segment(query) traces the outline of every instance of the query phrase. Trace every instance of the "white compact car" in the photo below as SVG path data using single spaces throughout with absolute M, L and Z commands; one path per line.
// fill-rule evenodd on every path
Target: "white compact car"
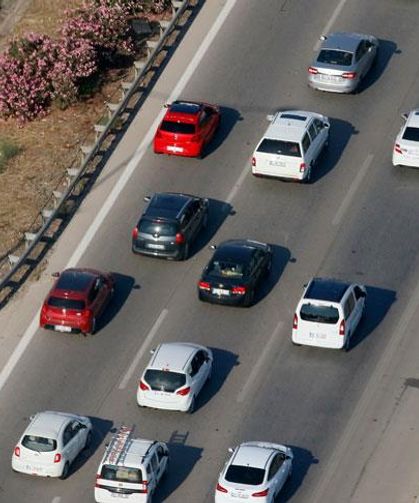
M 137 402 L 139 406 L 163 409 L 193 412 L 196 398 L 204 385 L 210 378 L 212 370 L 213 356 L 211 350 L 203 346 L 190 343 L 165 343 L 158 346 L 156 350 L 152 351 L 152 357 L 140 380 L 137 393 Z
M 324 278 L 313 278 L 305 289 L 302 297 L 299 302 L 294 316 L 292 334 L 292 342 L 297 345 L 306 345 L 327 348 L 348 349 L 351 337 L 354 333 L 362 317 L 365 308 L 366 290 L 363 285 L 345 283 L 337 280 Z
M 168 468 L 169 452 L 166 444 L 162 442 L 132 438 L 133 428 L 122 426 L 112 439 L 98 468 L 94 492 L 95 502 L 100 503 L 115 503 L 119 501 L 133 503 L 150 503 L 161 479 Z
M 283 445 L 267 442 L 246 442 L 233 449 L 229 449 L 232 454 L 219 477 L 215 493 L 215 503 L 231 503 L 244 500 L 257 503 L 273 503 L 287 480 L 291 477 L 293 454 L 291 449 Z
M 328 145 L 330 125 L 328 118 L 318 113 L 303 111 L 286 111 L 266 116 L 271 123 L 254 151 L 252 159 L 252 174 L 256 176 L 264 176 L 308 182 L 310 181 L 315 164 L 324 148 Z
M 419 109 L 415 109 L 408 114 L 403 114 L 402 116 L 405 122 L 397 136 L 393 150 L 392 162 L 394 166 L 406 166 L 419 168 Z
M 31 418 L 31 422 L 15 447 L 12 458 L 12 469 L 22 473 L 41 476 L 66 478 L 69 473 L 70 465 L 82 450 L 88 447 L 91 440 L 92 425 L 90 420 L 86 417 L 68 413 L 45 411 L 37 414 Z

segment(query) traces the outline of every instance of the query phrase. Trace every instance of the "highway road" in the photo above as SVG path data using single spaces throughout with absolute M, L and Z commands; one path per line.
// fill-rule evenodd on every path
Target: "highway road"
M 23 338 L 29 342 L 25 352 L 12 355 L 14 369 L 0 378 L 0 452 L 0 501 L 18 503 L 68 503 L 93 501 L 94 476 L 110 429 L 123 423 L 135 424 L 137 436 L 169 442 L 171 458 L 170 473 L 156 494 L 156 501 L 211 503 L 218 474 L 227 456 L 227 448 L 245 440 L 268 440 L 289 444 L 295 452 L 294 474 L 279 501 L 301 502 L 349 502 L 372 448 L 364 413 L 375 397 L 387 398 L 381 387 L 389 365 L 396 361 L 403 376 L 401 351 L 407 352 L 416 334 L 409 328 L 419 304 L 419 234 L 416 229 L 419 212 L 419 171 L 391 167 L 391 148 L 401 122 L 400 114 L 417 105 L 419 3 L 407 0 L 240 0 L 234 1 L 210 0 L 206 1 L 145 104 L 120 143 L 91 193 L 57 244 L 40 282 L 19 295 L 8 308 L 4 346 L 11 355 L 52 282 L 49 273 L 73 263 L 116 272 L 117 280 L 116 297 L 97 334 L 87 338 L 28 329 Z M 310 109 L 331 117 L 331 141 L 310 186 L 251 177 L 249 161 L 253 148 L 267 126 L 265 115 L 276 109 Z M 363 282 L 368 288 L 367 313 L 348 353 L 292 346 L 290 339 L 293 312 L 304 285 L 314 274 Z M 188 262 L 178 263 L 133 256 L 129 237 L 147 193 L 166 190 L 183 191 L 211 197 L 211 221 L 206 235 L 199 239 Z M 216 363 L 211 384 L 202 394 L 193 415 L 138 409 L 135 399 L 136 383 L 153 347 L 163 341 L 192 341 L 212 347 Z M 10 471 L 10 455 L 30 415 L 40 410 L 66 410 L 91 416 L 96 429 L 94 444 L 65 481 L 25 477 Z M 231 237 L 253 238 L 274 244 L 274 269 L 255 306 L 245 310 L 204 304 L 197 301 L 196 282 L 211 253 L 206 246 Z M 306 86 L 306 71 L 319 36 L 330 29 L 372 33 L 381 40 L 379 61 L 359 94 L 344 96 L 315 92 Z M 222 105 L 223 123 L 218 136 L 204 160 L 157 156 L 141 147 L 165 101 L 175 92 L 188 99 L 201 99 Z M 345 459 L 356 433 L 363 452 Z M 338 469 L 345 462 L 345 477 Z M 110 211 L 100 213 L 103 203 Z

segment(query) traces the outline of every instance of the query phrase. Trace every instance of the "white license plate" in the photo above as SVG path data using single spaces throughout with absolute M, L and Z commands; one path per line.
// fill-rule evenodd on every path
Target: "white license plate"
M 71 327 L 62 325 L 55 325 L 55 330 L 61 332 L 71 332 Z
M 173 152 L 182 152 L 185 150 L 181 147 L 175 146 L 167 146 L 167 150 Z
M 112 492 L 110 493 L 112 497 L 124 499 L 128 498 L 129 496 L 128 494 L 118 493 L 114 493 Z
M 158 249 L 160 250 L 165 249 L 165 246 L 160 244 L 148 243 L 146 246 L 149 248 L 154 249 Z
M 223 295 L 227 296 L 230 295 L 230 291 L 225 289 L 215 288 L 213 288 L 212 291 L 213 294 L 218 295 Z
M 274 166 L 281 167 L 285 167 L 286 165 L 286 163 L 282 161 L 269 161 L 269 165 Z
M 327 81 L 339 81 L 340 79 L 340 77 L 339 76 L 331 75 L 323 75 L 325 74 L 321 75 L 321 79 Z
M 232 496 L 237 498 L 246 499 L 249 497 L 248 494 L 239 492 L 232 492 Z
M 323 333 L 316 333 L 310 332 L 309 334 L 309 338 L 314 339 L 323 339 L 323 340 L 327 338 L 327 335 Z

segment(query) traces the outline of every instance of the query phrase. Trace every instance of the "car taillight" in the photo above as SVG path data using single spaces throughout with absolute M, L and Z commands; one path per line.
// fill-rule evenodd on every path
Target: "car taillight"
M 228 490 L 221 485 L 222 484 L 217 483 L 216 490 L 224 493 L 228 493 Z
M 186 396 L 188 394 L 189 394 L 191 388 L 190 387 L 186 387 L 186 388 L 181 389 L 176 392 L 177 395 Z
M 246 293 L 246 287 L 242 286 L 236 286 L 231 289 L 232 294 L 243 295 Z
M 211 288 L 209 283 L 204 281 L 199 281 L 198 285 L 199 289 L 205 290 L 209 291 L 210 289 Z
M 137 239 L 138 237 L 138 228 L 136 227 L 134 227 L 132 231 L 132 237 L 133 239 Z
M 18 446 L 16 446 L 14 450 L 14 454 L 16 457 L 20 457 L 20 447 Z
M 342 320 L 339 327 L 339 335 L 344 336 L 345 334 L 345 320 Z
M 306 169 L 306 163 L 301 163 L 299 167 L 299 169 L 300 173 L 304 173 Z
M 185 236 L 181 233 L 177 233 L 175 237 L 175 241 L 177 244 L 181 244 L 185 242 Z
M 252 166 L 255 167 L 256 165 L 256 158 L 254 157 L 252 157 Z
M 341 76 L 346 79 L 355 79 L 357 75 L 357 73 L 355 72 L 344 72 Z
M 140 380 L 139 384 L 139 388 L 144 391 L 149 390 L 150 388 L 144 381 Z
M 147 494 L 148 492 L 148 487 L 147 489 L 148 484 L 148 481 L 144 481 L 142 482 L 143 484 L 143 488 L 140 490 L 139 491 L 140 494 Z
M 296 313 L 294 314 L 293 323 L 293 329 L 297 329 L 298 327 L 298 317 Z
M 399 144 L 396 143 L 394 147 L 394 151 L 400 154 L 402 154 L 402 150 Z
M 54 457 L 54 463 L 59 463 L 61 461 L 62 457 L 63 456 L 59 453 L 56 453 Z
M 253 497 L 263 497 L 268 495 L 269 489 L 265 489 L 265 490 L 257 492 L 252 494 Z
M 309 66 L 308 71 L 311 74 L 318 74 L 318 70 L 316 68 L 310 67 Z

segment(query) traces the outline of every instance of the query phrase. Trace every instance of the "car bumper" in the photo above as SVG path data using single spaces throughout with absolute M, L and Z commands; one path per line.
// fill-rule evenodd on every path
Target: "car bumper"
M 163 154 L 180 156 L 185 157 L 197 157 L 201 155 L 202 150 L 202 146 L 200 143 L 182 144 L 170 143 L 155 141 L 153 148 L 155 153 Z
M 419 158 L 417 157 L 412 157 L 401 154 L 400 154 L 393 152 L 392 162 L 393 166 L 403 166 L 419 168 Z
M 274 178 L 278 180 L 286 181 L 290 181 L 301 182 L 305 180 L 305 173 L 300 173 L 293 175 L 285 175 L 281 174 L 279 175 L 274 172 L 267 169 L 262 169 L 258 168 L 256 169 L 252 168 L 252 175 L 256 177 L 267 178 Z
M 292 337 L 292 342 L 297 345 L 304 345 L 308 346 L 324 348 L 333 349 L 343 349 L 346 339 L 346 338 L 342 336 L 334 337 L 335 336 L 327 337 L 316 336 L 310 337 L 304 337 L 300 336 L 295 332 L 293 330 Z
M 145 407 L 158 409 L 185 412 L 189 410 L 192 401 L 193 395 L 189 394 L 186 398 L 179 395 L 170 397 L 166 400 L 157 398 L 153 396 L 152 392 L 139 390 L 137 393 L 137 404 L 142 407 Z
M 258 503 L 269 503 L 269 499 L 265 497 L 261 497 L 253 498 L 249 497 L 245 498 L 241 497 L 234 497 L 231 495 L 227 493 L 228 494 L 216 490 L 215 495 L 215 503 L 236 503 L 242 501 L 254 501 Z
M 119 501 L 126 503 L 149 503 L 149 494 L 135 493 L 131 494 L 112 492 L 105 489 L 95 487 L 94 493 L 95 503 L 116 503 Z
M 224 296 L 216 295 L 206 291 L 198 290 L 199 300 L 210 303 L 235 306 L 240 306 L 245 304 L 245 295 L 236 295 Z
M 342 81 L 328 81 L 318 80 L 313 77 L 309 77 L 308 83 L 311 88 L 322 91 L 338 93 L 350 93 L 355 90 L 359 83 L 359 79 L 345 79 Z
M 132 249 L 133 253 L 148 256 L 164 258 L 173 259 L 177 260 L 182 258 L 182 252 L 181 248 L 177 248 L 173 250 L 156 250 L 143 247 L 139 247 L 132 244 Z
M 59 477 L 63 470 L 63 464 L 59 463 L 52 465 L 37 465 L 27 462 L 29 461 L 20 460 L 13 456 L 12 459 L 12 469 L 17 472 L 30 475 L 34 475 L 44 477 Z

